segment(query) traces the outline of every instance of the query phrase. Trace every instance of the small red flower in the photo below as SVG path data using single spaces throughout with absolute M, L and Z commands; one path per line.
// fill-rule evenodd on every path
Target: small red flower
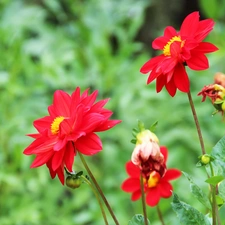
M 137 166 L 130 161 L 126 164 L 126 170 L 127 172 L 130 177 L 124 181 L 121 187 L 123 191 L 132 193 L 131 198 L 132 202 L 138 200 L 141 196 L 141 189 L 140 178 L 141 172 L 144 179 L 144 191 L 146 194 L 146 203 L 150 206 L 156 206 L 159 202 L 161 197 L 162 198 L 169 198 L 172 194 L 173 187 L 170 183 L 170 179 L 171 180 L 177 179 L 181 174 L 180 170 L 174 169 L 168 169 L 163 175 L 159 172 L 161 171 L 151 170 L 151 165 L 149 166 L 149 170 L 141 170 L 139 166 Z M 164 156 L 165 163 L 166 163 L 168 154 L 166 147 L 161 146 L 160 148 L 161 152 Z
M 88 95 L 88 89 L 83 92 L 81 95 L 79 86 L 72 94 L 71 96 L 64 91 L 58 90 L 54 93 L 53 104 L 48 107 L 49 115 L 34 121 L 34 126 L 37 130 L 39 134 L 29 134 L 29 136 L 35 139 L 24 151 L 23 153 L 27 155 L 35 154 L 36 158 L 31 165 L 31 168 L 38 167 L 46 164 L 49 169 L 52 178 L 54 178 L 57 174 L 62 184 L 64 184 L 64 168 L 65 166 L 71 173 L 75 155 L 77 151 L 85 155 L 92 155 L 98 153 L 102 148 L 102 143 L 99 137 L 94 132 L 106 131 L 122 121 L 118 120 L 108 120 L 113 113 L 110 110 L 103 108 L 109 99 L 105 99 L 95 103 L 98 91 L 94 91 L 92 94 Z
M 153 41 L 152 46 L 155 49 L 164 51 L 162 52 L 164 53 L 151 59 L 144 64 L 140 70 L 140 72 L 145 74 L 150 72 L 147 82 L 147 84 L 151 83 L 152 81 L 156 79 L 156 88 L 157 92 L 160 92 L 164 86 L 165 86 L 170 95 L 173 96 L 175 95 L 177 89 L 183 92 L 189 92 L 190 87 L 189 80 L 188 76 L 185 69 L 186 64 L 190 69 L 195 70 L 204 70 L 209 67 L 208 60 L 205 54 L 213 52 L 219 49 L 212 44 L 207 42 L 202 42 L 204 38 L 208 35 L 213 28 L 215 22 L 211 19 L 206 19 L 199 22 L 199 12 L 193 12 L 186 17 L 183 22 L 180 29 L 181 30 L 177 32 L 172 26 L 165 27 L 164 35 L 157 38 Z

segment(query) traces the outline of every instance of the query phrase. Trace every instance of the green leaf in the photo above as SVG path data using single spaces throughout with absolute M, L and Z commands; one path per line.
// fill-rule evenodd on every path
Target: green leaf
M 217 159 L 219 159 L 224 162 L 225 162 L 225 136 L 221 138 L 213 148 L 212 152 L 212 156 L 213 156 Z
M 184 172 L 182 172 L 189 181 L 190 182 L 190 186 L 191 192 L 194 196 L 194 197 L 198 199 L 199 203 L 200 202 L 206 207 L 211 210 L 211 205 L 209 200 L 207 196 L 202 190 L 200 187 L 195 184 L 189 174 L 188 174 Z
M 179 200 L 178 196 L 175 193 L 173 196 L 172 208 L 176 213 L 179 219 L 179 220 L 182 225 L 211 225 L 209 219 L 196 209 L 189 205 Z
M 150 128 L 150 131 L 153 132 L 156 130 L 156 126 L 158 125 L 158 121 L 157 121 L 153 123 Z
M 128 223 L 128 225 L 145 225 L 144 218 L 144 216 L 140 214 L 136 214 Z M 150 221 L 148 219 L 148 225 L 150 225 Z
M 222 181 L 218 186 L 219 197 L 220 196 L 225 202 L 225 181 Z
M 219 176 L 214 176 L 209 178 L 206 180 L 204 181 L 206 182 L 214 186 L 215 186 L 220 182 L 225 179 L 223 176 L 217 175 Z

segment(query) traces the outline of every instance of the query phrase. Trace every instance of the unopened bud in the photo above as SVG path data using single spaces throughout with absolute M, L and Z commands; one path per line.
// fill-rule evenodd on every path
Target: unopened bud
M 81 181 L 79 177 L 77 177 L 69 175 L 66 179 L 66 185 L 69 187 L 73 189 L 79 188 L 81 184 Z
M 205 165 L 209 163 L 211 160 L 211 159 L 210 155 L 206 154 L 204 154 L 203 156 L 202 154 L 200 161 L 201 159 L 201 163 Z

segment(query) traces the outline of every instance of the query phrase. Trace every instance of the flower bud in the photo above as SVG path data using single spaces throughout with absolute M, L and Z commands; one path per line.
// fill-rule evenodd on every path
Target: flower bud
M 77 177 L 69 175 L 66 179 L 66 185 L 69 187 L 73 189 L 79 188 L 81 184 L 81 181 L 79 177 Z
M 207 164 L 211 161 L 211 159 L 210 155 L 206 154 L 202 155 L 200 160 L 202 164 L 206 165 Z
M 149 130 L 144 130 L 137 134 L 136 139 L 137 139 L 135 147 L 131 157 L 132 161 L 135 165 L 140 165 L 149 159 L 150 156 L 156 161 L 160 163 L 164 161 L 164 158 L 161 152 L 160 151 L 159 141 L 156 135 Z

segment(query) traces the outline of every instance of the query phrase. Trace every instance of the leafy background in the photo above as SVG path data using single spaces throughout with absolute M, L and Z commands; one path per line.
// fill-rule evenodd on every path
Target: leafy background
M 208 153 L 224 133 L 224 122 L 219 114 L 212 118 L 211 114 L 214 110 L 209 101 L 202 103 L 197 94 L 203 86 L 212 83 L 214 74 L 218 71 L 225 72 L 224 56 L 225 50 L 224 14 L 225 4 L 216 0 L 206 1 L 179 1 L 171 0 L 169 6 L 165 1 L 129 0 L 64 0 L 38 0 L 34 1 L 24 0 L 0 0 L 0 112 L 0 225 L 7 225 L 46 225 L 70 224 L 80 225 L 103 224 L 101 213 L 91 190 L 85 185 L 74 191 L 60 184 L 57 179 L 52 180 L 46 167 L 28 169 L 34 157 L 27 157 L 21 153 L 32 141 L 26 134 L 35 132 L 32 124 L 33 120 L 45 116 L 55 90 L 61 89 L 70 93 L 79 85 L 83 91 L 89 87 L 91 91 L 99 89 L 99 99 L 111 97 L 107 107 L 115 112 L 113 118 L 122 119 L 122 123 L 111 130 L 100 134 L 103 141 L 104 150 L 96 156 L 86 158 L 90 166 L 121 224 L 127 224 L 135 213 L 142 213 L 141 202 L 130 202 L 130 195 L 121 191 L 120 185 L 127 176 L 124 167 L 134 147 L 130 142 L 132 128 L 136 127 L 138 118 L 149 126 L 158 119 L 159 123 L 156 132 L 162 145 L 166 145 L 169 150 L 169 167 L 175 167 L 190 174 L 198 185 L 207 193 L 208 187 L 203 181 L 207 178 L 203 168 L 195 168 L 200 152 L 200 147 L 186 94 L 178 92 L 172 99 L 165 90 L 156 95 L 155 84 L 146 85 L 147 76 L 140 74 L 139 69 L 148 59 L 157 53 L 151 51 L 151 43 L 154 38 L 161 35 L 165 26 L 172 25 L 178 29 L 184 17 L 192 11 L 199 10 L 202 18 L 212 17 L 216 22 L 216 26 L 207 39 L 219 47 L 219 51 L 209 55 L 210 70 L 199 72 L 188 71 L 191 82 L 191 89 L 202 129 L 206 147 Z M 181 199 L 206 214 L 206 209 L 190 193 L 187 179 L 183 176 L 173 183 L 175 191 Z M 164 199 L 159 202 L 167 225 L 178 224 L 176 215 L 171 208 L 171 199 Z M 155 208 L 148 207 L 148 217 L 153 225 L 159 224 Z M 74 165 L 74 170 L 84 170 L 77 156 Z M 221 214 L 225 213 L 222 207 Z

